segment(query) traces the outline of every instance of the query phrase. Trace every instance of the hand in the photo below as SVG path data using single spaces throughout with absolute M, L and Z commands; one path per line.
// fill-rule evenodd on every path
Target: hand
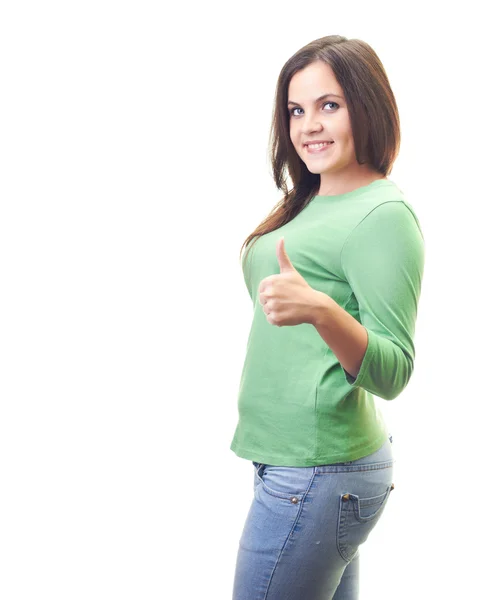
M 284 245 L 284 239 L 280 238 L 277 243 L 276 250 L 280 270 L 280 274 L 271 275 L 263 279 L 259 286 L 259 300 L 270 324 L 281 326 L 287 325 L 291 326 L 306 323 L 313 324 L 316 308 L 319 303 L 319 297 L 321 293 L 309 286 L 305 280 L 298 272 L 292 264 L 286 252 Z

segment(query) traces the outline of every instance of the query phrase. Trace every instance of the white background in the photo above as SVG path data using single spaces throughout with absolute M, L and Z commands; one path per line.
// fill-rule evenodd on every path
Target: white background
M 416 367 L 408 388 L 393 402 L 377 399 L 394 439 L 395 489 L 380 523 L 361 550 L 361 587 L 363 600 L 490 597 L 493 584 L 493 490 L 495 423 L 495 175 L 496 97 L 490 92 L 495 73 L 495 51 L 486 3 L 365 3 L 287 2 L 178 4 L 145 1 L 2 2 L 0 21 L 0 350 L 0 595 L 1 599 L 230 599 L 238 541 L 252 498 L 253 466 L 229 450 L 237 419 L 237 393 L 252 312 L 239 261 L 240 245 L 281 197 L 271 178 L 267 150 L 273 97 L 280 68 L 295 51 L 315 38 L 335 33 L 368 41 L 383 62 L 400 109 L 402 148 L 390 178 L 402 189 L 420 219 L 426 242 L 426 265 L 416 333 Z

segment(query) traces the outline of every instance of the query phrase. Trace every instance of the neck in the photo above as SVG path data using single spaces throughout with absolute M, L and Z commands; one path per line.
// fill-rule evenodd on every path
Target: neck
M 338 174 L 333 174 L 327 177 L 322 174 L 318 195 L 337 195 L 349 192 L 361 187 L 365 186 L 379 179 L 388 179 L 377 171 L 368 170 L 359 172 L 351 173 L 349 172 L 342 175 Z

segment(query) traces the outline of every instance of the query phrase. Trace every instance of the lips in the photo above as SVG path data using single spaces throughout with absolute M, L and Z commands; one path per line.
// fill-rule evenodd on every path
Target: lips
M 324 142 L 312 142 L 312 144 L 319 143 L 324 143 L 326 144 L 322 146 L 317 148 L 311 148 L 309 147 L 309 143 L 304 144 L 304 147 L 307 153 L 312 154 L 316 154 L 325 152 L 332 146 L 334 142 L 329 142 L 322 141 Z
M 311 144 L 329 143 L 333 143 L 333 141 L 331 140 L 312 140 L 314 141 L 304 142 L 304 144 L 302 145 L 307 146 Z

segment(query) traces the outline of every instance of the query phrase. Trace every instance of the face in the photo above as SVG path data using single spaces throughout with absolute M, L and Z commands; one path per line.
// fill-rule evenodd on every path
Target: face
M 363 165 L 358 165 L 355 155 L 354 143 L 349 115 L 342 88 L 338 83 L 330 66 L 322 61 L 317 61 L 297 72 L 290 81 L 288 92 L 288 106 L 290 130 L 290 137 L 298 155 L 306 165 L 310 172 L 321 175 L 321 187 L 338 182 L 343 182 L 364 173 Z M 325 145 L 309 146 L 310 142 L 326 142 Z

